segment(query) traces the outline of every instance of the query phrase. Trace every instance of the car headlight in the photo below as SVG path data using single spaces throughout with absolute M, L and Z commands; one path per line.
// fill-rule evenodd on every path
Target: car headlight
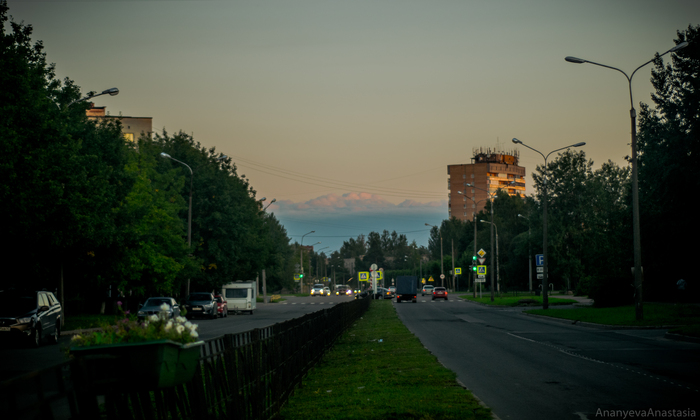
M 20 318 L 16 319 L 17 324 L 28 324 L 32 322 L 32 318 L 30 317 L 26 317 L 24 318 Z

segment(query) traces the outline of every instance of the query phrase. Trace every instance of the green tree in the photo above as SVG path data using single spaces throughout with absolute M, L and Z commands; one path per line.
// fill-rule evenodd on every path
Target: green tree
M 691 279 L 695 278 L 694 256 L 695 248 L 691 246 L 674 246 L 668 239 L 682 232 L 688 238 L 696 238 L 700 230 L 697 224 L 693 223 L 695 206 L 689 204 L 688 199 L 699 186 L 700 182 L 695 170 L 700 152 L 700 43 L 700 26 L 690 26 L 686 30 L 677 32 L 676 44 L 686 41 L 690 44 L 685 48 L 671 54 L 671 63 L 666 64 L 657 55 L 651 81 L 657 91 L 651 96 L 656 108 L 642 103 L 639 119 L 638 139 L 639 161 L 639 185 L 645 291 L 645 297 L 661 298 L 672 293 L 679 278 Z M 660 253 L 673 254 L 673 263 L 658 257 Z

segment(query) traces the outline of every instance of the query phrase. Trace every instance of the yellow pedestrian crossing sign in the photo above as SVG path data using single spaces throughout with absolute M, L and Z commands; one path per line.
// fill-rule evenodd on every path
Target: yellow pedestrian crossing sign
M 486 275 L 487 273 L 487 266 L 483 265 L 478 265 L 477 268 L 477 275 Z
M 376 271 L 376 279 L 378 280 L 382 280 L 383 278 L 383 271 L 379 270 L 380 271 Z
M 460 267 L 456 267 L 455 270 L 455 275 L 461 275 L 462 273 L 461 274 L 461 269 Z
M 358 272 L 358 280 L 361 281 L 369 281 L 370 275 L 369 277 L 369 272 Z

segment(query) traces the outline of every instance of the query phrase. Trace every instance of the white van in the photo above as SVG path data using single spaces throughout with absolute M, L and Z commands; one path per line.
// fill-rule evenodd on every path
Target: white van
M 247 312 L 252 315 L 254 310 L 256 309 L 256 281 L 239 281 L 241 280 L 223 285 L 222 288 L 222 296 L 224 296 L 228 302 L 228 308 L 229 312 L 235 311 L 240 312 Z

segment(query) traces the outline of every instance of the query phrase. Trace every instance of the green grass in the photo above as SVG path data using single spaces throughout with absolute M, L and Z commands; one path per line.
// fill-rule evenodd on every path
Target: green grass
M 98 314 L 94 315 L 74 315 L 66 316 L 63 328 L 63 331 L 68 331 L 81 329 L 96 328 L 100 327 L 104 323 L 113 323 L 119 318 L 115 315 L 103 315 Z
M 473 298 L 473 295 L 465 295 L 459 296 L 464 299 L 488 305 L 503 306 L 516 306 L 523 305 L 518 301 L 525 299 L 534 299 L 538 304 L 542 305 L 542 297 L 533 295 L 507 296 L 495 296 L 493 303 L 491 300 L 490 293 L 484 293 L 482 297 Z M 549 304 L 553 305 L 564 304 L 570 304 L 577 303 L 576 299 L 556 298 L 549 295 L 548 300 Z M 476 296 L 479 296 L 478 292 Z
M 644 326 L 667 326 L 672 325 L 695 326 L 700 325 L 700 306 L 694 305 L 669 304 L 663 303 L 645 303 L 643 307 L 644 319 L 637 322 L 635 315 L 635 309 L 633 305 L 608 308 L 582 307 L 567 309 L 555 309 L 551 308 L 546 310 L 538 309 L 525 311 L 526 313 L 607 325 Z
M 341 336 L 332 348 L 309 373 L 282 409 L 280 419 L 287 420 L 379 419 L 384 420 L 413 419 L 422 420 L 473 419 L 491 419 L 490 410 L 480 405 L 470 392 L 461 387 L 456 381 L 456 374 L 442 366 L 437 360 L 400 321 L 390 301 L 377 300 L 371 302 L 370 308 L 359 321 Z

